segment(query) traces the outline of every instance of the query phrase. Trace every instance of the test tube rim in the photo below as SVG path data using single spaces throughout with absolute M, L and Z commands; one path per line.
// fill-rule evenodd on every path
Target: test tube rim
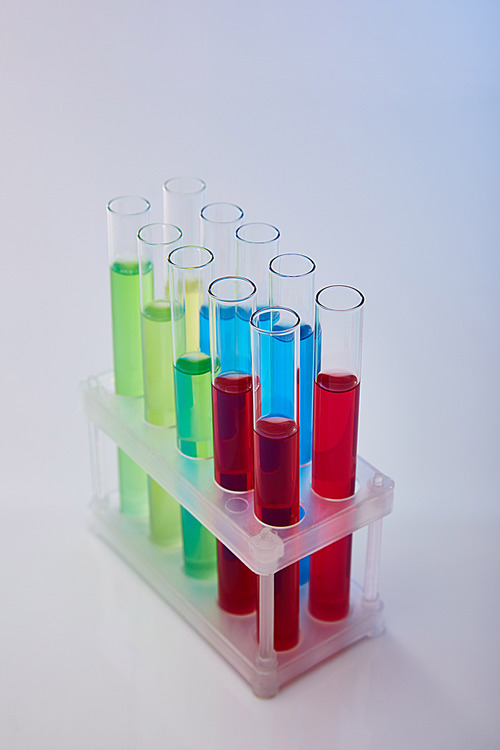
M 269 270 L 277 276 L 284 278 L 300 278 L 308 276 L 313 273 L 316 269 L 316 264 L 314 260 L 308 256 L 302 253 L 283 253 L 272 258 L 269 264 Z M 307 271 L 303 273 L 295 274 L 283 273 L 273 268 L 273 263 L 284 258 L 290 256 L 299 257 L 308 260 L 313 266 Z
M 266 307 L 260 308 L 253 313 L 250 319 L 250 323 L 252 327 L 256 332 L 273 336 L 283 336 L 288 335 L 292 332 L 296 331 L 300 325 L 300 317 L 295 311 L 290 308 L 282 306 L 268 306 Z M 254 321 L 257 318 L 262 314 L 268 312 L 273 312 L 275 311 L 279 312 L 284 311 L 292 314 L 296 318 L 296 322 L 292 325 L 286 328 L 276 331 L 271 330 L 269 331 L 258 327 Z
M 171 223 L 159 222 L 152 222 L 142 226 L 139 230 L 137 234 L 138 240 L 144 244 L 152 247 L 156 247 L 170 245 L 181 240 L 182 236 L 182 232 L 180 228 L 176 225 Z M 147 240 L 140 235 L 142 231 L 152 227 L 168 227 L 177 230 L 178 236 L 174 239 L 166 241 L 156 242 Z
M 168 261 L 171 266 L 178 269 L 185 270 L 198 270 L 206 267 L 209 263 L 213 261 L 214 257 L 213 253 L 209 249 L 202 246 L 196 245 L 186 245 L 175 248 L 171 251 L 168 256 Z M 172 256 L 176 253 L 191 248 L 202 250 L 209 254 L 210 257 L 204 262 L 198 265 L 180 265 L 172 260 Z
M 200 178 L 187 175 L 182 175 L 174 177 L 168 178 L 163 184 L 163 188 L 167 191 L 174 194 L 181 195 L 194 195 L 202 192 L 206 189 L 206 185 L 205 181 Z M 169 187 L 169 183 L 179 180 L 191 180 L 199 183 L 199 188 L 195 190 L 175 190 Z
M 281 234 L 278 228 L 271 224 L 264 222 L 250 222 L 240 225 L 242 226 L 238 227 L 235 234 L 238 241 L 246 243 L 250 245 L 262 245 L 269 244 L 276 241 L 280 238 Z M 262 240 L 251 240 L 241 236 L 241 230 L 245 230 L 249 227 L 253 227 L 254 226 L 258 226 L 267 227 L 273 230 L 276 234 L 268 239 Z
M 208 294 L 210 298 L 217 302 L 227 303 L 236 302 L 244 302 L 249 300 L 256 292 L 257 288 L 253 281 L 252 281 L 246 277 L 234 275 L 219 277 L 211 282 L 208 288 Z M 251 285 L 251 291 L 246 297 L 232 298 L 231 299 L 218 296 L 213 293 L 212 288 L 221 281 L 226 281 L 232 279 L 239 281 L 243 281 Z
M 151 208 L 151 203 L 146 198 L 136 195 L 126 194 L 124 195 L 116 196 L 109 200 L 107 204 L 107 210 L 111 213 L 118 215 L 127 216 L 136 216 L 147 213 Z M 118 211 L 113 208 L 112 204 L 118 201 L 122 201 L 128 199 L 132 199 L 142 201 L 144 206 L 143 210 L 135 211 Z
M 363 306 L 365 301 L 365 297 L 362 292 L 353 286 L 342 284 L 332 284 L 324 287 L 318 291 L 315 297 L 315 301 L 318 306 L 324 310 L 342 313 L 343 312 L 349 313 Z M 359 295 L 360 299 L 358 303 L 349 307 L 333 307 L 326 305 L 320 301 L 320 296 L 324 291 L 334 288 L 340 288 L 352 290 Z
M 242 219 L 244 215 L 243 209 L 236 204 L 229 202 L 218 201 L 220 202 L 212 202 L 206 205 L 201 209 L 200 216 L 203 220 L 213 224 L 232 224 Z M 215 206 L 225 206 L 229 207 L 236 208 L 239 213 L 239 215 L 232 219 L 226 220 L 218 220 L 210 218 L 204 215 L 205 210 Z

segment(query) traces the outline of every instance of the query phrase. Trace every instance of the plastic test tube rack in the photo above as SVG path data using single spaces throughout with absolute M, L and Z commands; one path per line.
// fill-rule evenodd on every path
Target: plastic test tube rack
M 377 636 L 384 631 L 383 605 L 378 594 L 378 581 L 382 518 L 392 511 L 394 482 L 358 457 L 356 494 L 345 501 L 330 501 L 313 494 L 310 488 L 310 466 L 301 470 L 301 502 L 306 512 L 300 523 L 292 527 L 278 529 L 265 526 L 253 515 L 252 492 L 239 494 L 223 491 L 213 481 L 213 460 L 188 460 L 177 451 L 175 429 L 159 428 L 147 424 L 143 418 L 143 399 L 115 396 L 113 374 L 98 377 L 92 377 L 80 386 L 80 402 L 89 421 L 93 496 L 91 511 L 91 527 L 233 666 L 250 684 L 256 695 L 268 698 L 276 694 L 280 686 L 362 638 Z M 106 471 L 102 437 L 103 433 L 134 459 L 150 476 L 170 493 L 251 569 L 260 576 L 260 640 L 256 634 L 256 615 L 238 616 L 227 614 L 217 606 L 217 580 L 202 581 L 189 578 L 183 571 L 181 546 L 171 549 L 158 546 L 150 542 L 148 519 L 125 516 L 118 511 L 117 491 L 108 491 L 104 478 Z M 300 642 L 290 651 L 276 652 L 273 647 L 273 573 L 364 526 L 368 526 L 364 581 L 361 586 L 352 581 L 349 617 L 336 623 L 319 622 L 309 615 L 307 609 L 307 585 L 301 586 Z

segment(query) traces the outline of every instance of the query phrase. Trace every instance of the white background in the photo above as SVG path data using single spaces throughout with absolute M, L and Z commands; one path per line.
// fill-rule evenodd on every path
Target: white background
M 157 2 L 3 0 L 1 13 L 1 58 L 2 396 L 0 575 L 0 746 L 13 749 L 232 748 L 497 748 L 500 742 L 499 575 L 500 522 L 498 482 L 499 256 L 499 5 L 481 0 L 403 2 L 230 0 Z M 160 221 L 162 181 L 178 174 L 194 174 L 207 180 L 207 200 L 237 202 L 250 220 L 273 222 L 282 232 L 281 250 L 306 252 L 317 260 L 321 282 L 354 284 L 366 294 L 364 361 L 359 453 L 396 480 L 396 505 L 384 528 L 381 589 L 388 629 L 381 638 L 362 642 L 289 685 L 273 701 L 258 701 L 238 675 L 86 528 L 90 487 L 86 426 L 77 406 L 77 382 L 112 366 L 105 205 L 112 196 L 134 192 L 148 196 Z

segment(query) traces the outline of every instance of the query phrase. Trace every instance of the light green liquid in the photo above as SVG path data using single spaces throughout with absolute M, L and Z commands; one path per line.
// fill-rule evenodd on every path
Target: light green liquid
M 155 544 L 163 546 L 172 546 L 178 544 L 181 538 L 181 521 L 180 506 L 171 495 L 152 479 L 148 476 L 149 506 L 150 516 L 150 527 L 151 539 Z
M 145 418 L 149 423 L 160 426 L 173 426 L 176 422 L 173 371 L 172 338 L 170 304 L 165 300 L 156 300 L 145 306 L 142 317 L 145 411 Z
M 143 358 L 144 370 L 145 418 L 149 423 L 159 426 L 171 426 L 175 424 L 175 412 L 170 304 L 165 300 L 155 300 L 146 305 L 142 314 Z M 151 540 L 156 544 L 165 546 L 176 545 L 181 539 L 181 519 L 179 506 L 172 496 L 150 477 L 148 483 Z
M 111 288 L 115 388 L 117 395 L 130 396 L 143 396 L 142 343 L 141 338 L 140 291 L 139 263 L 136 261 L 114 262 L 110 270 Z M 143 292 L 147 302 L 152 298 L 153 290 L 152 264 L 147 263 L 143 277 Z
M 179 358 L 175 364 L 174 374 L 177 420 L 177 441 L 179 450 L 184 454 L 192 458 L 207 458 L 213 456 L 212 414 L 211 391 L 211 362 L 209 356 L 198 351 L 185 354 Z
M 142 351 L 140 313 L 140 288 L 139 265 L 137 261 L 114 262 L 110 270 L 115 386 L 115 390 L 118 395 L 137 397 L 143 395 Z M 136 516 L 146 515 L 148 510 L 147 475 L 125 454 L 119 449 L 118 454 L 118 464 L 120 495 L 120 509 L 124 514 Z M 146 297 L 152 298 L 153 286 L 152 265 L 148 264 L 145 270 L 145 281 L 143 287 Z
M 216 541 L 214 536 L 198 521 L 186 510 L 182 507 L 181 511 L 182 517 L 182 529 L 184 550 L 185 572 L 191 577 L 203 579 L 211 577 L 216 573 Z

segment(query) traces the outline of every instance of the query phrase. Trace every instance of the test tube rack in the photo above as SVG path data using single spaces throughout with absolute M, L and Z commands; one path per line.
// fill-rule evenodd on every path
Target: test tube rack
M 118 396 L 114 393 L 114 377 L 110 373 L 97 377 L 91 377 L 80 386 L 80 403 L 89 423 L 92 484 L 90 527 L 175 610 L 224 657 L 250 685 L 257 696 L 267 698 L 274 696 L 281 686 L 362 638 L 379 636 L 384 630 L 383 604 L 378 593 L 382 519 L 392 511 L 394 482 L 358 456 L 356 493 L 346 501 L 325 500 L 311 491 L 310 466 L 301 469 L 301 504 L 305 512 L 301 521 L 293 527 L 272 528 L 259 521 L 253 513 L 253 492 L 237 494 L 223 490 L 213 481 L 213 459 L 198 460 L 186 458 L 177 451 L 175 428 L 159 428 L 145 423 L 143 399 Z M 120 514 L 117 490 L 106 485 L 108 453 L 104 449 L 105 435 L 131 457 L 252 570 L 259 575 L 259 637 L 257 641 L 256 615 L 238 616 L 225 613 L 217 604 L 217 580 L 196 580 L 184 574 L 182 548 L 164 548 L 150 542 L 148 518 L 134 518 Z M 363 584 L 351 581 L 350 611 L 346 619 L 333 623 L 320 622 L 309 615 L 307 608 L 307 584 L 301 587 L 300 642 L 290 651 L 276 652 L 273 647 L 274 573 L 325 546 L 367 526 Z

